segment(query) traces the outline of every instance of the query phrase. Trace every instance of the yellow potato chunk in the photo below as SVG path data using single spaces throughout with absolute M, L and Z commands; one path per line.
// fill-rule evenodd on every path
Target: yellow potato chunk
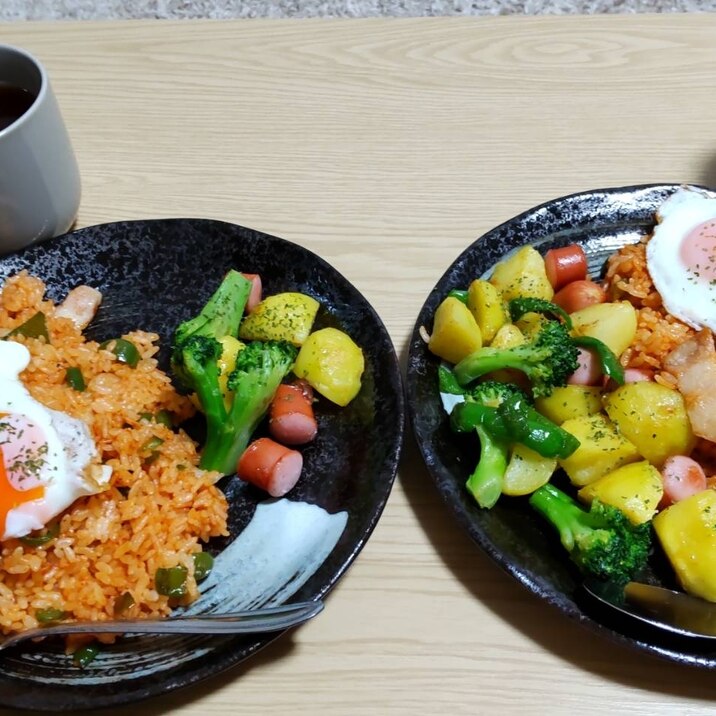
M 225 397 L 225 402 L 227 409 L 231 401 L 227 397 L 227 386 L 229 374 L 234 370 L 238 353 L 246 345 L 232 336 L 225 336 L 219 340 L 222 346 L 222 352 L 220 357 L 217 362 L 219 370 L 218 382 L 222 393 Z
M 533 312 L 529 312 L 522 315 L 515 323 L 515 324 L 524 336 L 526 341 L 533 341 L 539 332 L 543 329 L 544 325 L 548 320 L 544 315 Z
M 301 346 L 292 371 L 297 377 L 305 379 L 318 393 L 339 406 L 345 406 L 359 393 L 365 365 L 363 353 L 360 347 L 345 333 L 337 329 L 328 327 L 311 333 Z
M 549 396 L 538 398 L 535 402 L 535 406 L 540 413 L 559 425 L 568 420 L 580 417 L 586 417 L 599 413 L 602 408 L 601 388 L 595 386 L 569 385 L 555 388 Z
M 641 455 L 633 444 L 617 431 L 616 427 L 603 414 L 598 414 L 574 418 L 562 423 L 561 427 L 579 439 L 580 445 L 570 457 L 560 460 L 559 464 L 565 471 L 574 485 L 581 487 L 594 481 L 621 466 L 641 459 Z
M 534 297 L 551 300 L 555 292 L 547 277 L 543 258 L 533 246 L 524 246 L 496 265 L 489 281 L 499 290 L 505 302 L 518 297 Z
M 557 466 L 556 459 L 543 457 L 534 451 L 518 443 L 513 448 L 503 482 L 502 493 L 509 496 L 520 496 L 530 494 L 549 481 Z
M 527 342 L 525 337 L 520 330 L 515 324 L 507 323 L 498 330 L 491 343 L 490 346 L 494 348 L 510 348 L 525 344 Z
M 635 339 L 637 324 L 637 318 L 636 309 L 627 301 L 608 303 L 594 304 L 571 314 L 574 335 L 581 336 L 589 336 L 599 339 L 604 343 L 619 357 Z
M 684 590 L 691 594 L 716 603 L 716 491 L 708 489 L 669 506 L 654 517 L 653 526 L 657 536 Z
M 659 468 L 666 458 L 672 455 L 688 455 L 694 447 L 695 440 L 688 417 L 683 397 L 676 391 L 654 382 L 642 381 L 623 385 L 605 396 L 603 401 L 606 412 L 624 437 L 634 444 L 641 455 Z
M 640 524 L 652 520 L 663 494 L 663 484 L 659 471 L 647 461 L 643 460 L 622 466 L 577 491 L 579 499 L 589 504 L 595 499 L 612 506 L 623 512 L 633 524 Z
M 435 313 L 432 333 L 427 347 L 432 353 L 454 365 L 471 353 L 482 347 L 482 339 L 479 327 L 472 313 L 467 306 L 455 297 L 446 297 L 438 307 Z
M 508 322 L 509 318 L 501 294 L 495 286 L 487 281 L 478 279 L 472 282 L 468 288 L 467 305 L 474 316 L 480 330 L 483 342 L 489 344 L 493 339 L 500 328 Z
M 301 346 L 308 336 L 312 328 L 319 306 L 318 301 L 307 295 L 297 292 L 284 292 L 265 297 L 242 321 L 239 330 L 239 338 L 243 340 L 281 340 L 289 342 L 297 346 Z

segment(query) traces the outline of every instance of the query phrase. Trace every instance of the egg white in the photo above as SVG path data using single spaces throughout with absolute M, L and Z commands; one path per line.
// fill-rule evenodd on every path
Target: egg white
M 716 331 L 716 282 L 704 280 L 698 273 L 685 264 L 680 253 L 683 241 L 693 229 L 705 222 L 716 218 L 716 198 L 694 187 L 682 187 L 671 195 L 657 210 L 657 224 L 646 248 L 647 268 L 654 284 L 662 299 L 664 306 L 669 313 L 696 329 L 707 327 Z
M 107 488 L 112 470 L 107 465 L 89 475 L 87 468 L 97 455 L 97 449 L 86 423 L 60 412 L 47 408 L 33 398 L 19 379 L 19 375 L 27 366 L 30 360 L 29 350 L 21 344 L 10 341 L 0 341 L 0 413 L 9 416 L 22 416 L 41 430 L 48 444 L 32 476 L 44 486 L 44 497 L 23 503 L 8 511 L 4 533 L 0 538 L 20 537 L 45 526 L 51 519 L 71 505 L 79 497 L 100 492 Z M 3 439 L 6 443 L 13 438 L 12 432 L 5 431 Z

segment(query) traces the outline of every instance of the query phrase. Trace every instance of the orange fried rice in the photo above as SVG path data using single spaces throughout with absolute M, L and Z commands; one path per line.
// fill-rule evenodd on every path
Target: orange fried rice
M 608 258 L 605 282 L 608 301 L 628 300 L 637 310 L 637 331 L 634 341 L 620 358 L 626 368 L 636 368 L 649 371 L 657 382 L 670 387 L 675 387 L 675 378 L 662 369 L 665 357 L 676 347 L 695 334 L 694 330 L 667 312 L 648 272 L 646 258 L 648 237 L 638 243 L 625 246 Z
M 100 349 L 97 342 L 87 340 L 69 319 L 54 316 L 55 305 L 46 299 L 44 282 L 24 272 L 7 280 L 0 293 L 0 336 L 24 322 L 40 310 L 46 315 L 50 341 L 39 338 L 12 337 L 27 346 L 33 358 L 20 378 L 37 401 L 84 421 L 89 426 L 103 463 L 114 468 L 109 490 L 77 500 L 61 515 L 58 537 L 42 546 L 30 546 L 17 539 L 9 539 L 0 544 L 0 628 L 4 634 L 38 626 L 37 610 L 59 609 L 71 619 L 107 619 L 115 616 L 115 606 L 135 602 L 122 616 L 160 616 L 168 614 L 174 602 L 156 592 L 154 579 L 157 568 L 184 565 L 188 571 L 186 602 L 197 597 L 192 554 L 202 550 L 201 542 L 226 533 L 227 502 L 215 484 L 219 474 L 199 470 L 197 447 L 186 433 L 140 417 L 167 409 L 180 423 L 195 411 L 190 401 L 176 392 L 155 359 L 158 335 L 137 330 L 123 336 L 135 343 L 142 357 L 135 369 L 118 361 L 110 351 Z M 65 383 L 66 368 L 78 365 L 87 385 L 81 393 Z M 164 440 L 154 452 L 146 447 L 153 438 Z

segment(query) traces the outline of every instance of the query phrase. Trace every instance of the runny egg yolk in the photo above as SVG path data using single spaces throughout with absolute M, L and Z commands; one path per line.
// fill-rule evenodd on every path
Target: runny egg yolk
M 693 228 L 686 234 L 681 243 L 679 253 L 684 266 L 696 279 L 705 283 L 710 283 L 716 281 L 716 220 L 708 219 Z
M 8 513 L 22 504 L 44 498 L 45 488 L 38 479 L 39 473 L 44 464 L 43 455 L 47 449 L 47 443 L 40 428 L 28 420 L 24 416 L 0 413 L 0 535 L 5 532 Z

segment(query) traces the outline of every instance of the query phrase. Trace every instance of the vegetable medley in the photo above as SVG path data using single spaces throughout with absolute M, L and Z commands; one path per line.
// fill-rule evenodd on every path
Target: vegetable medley
M 345 406 L 359 393 L 364 366 L 363 352 L 347 334 L 335 328 L 313 329 L 320 305 L 313 297 L 299 292 L 285 292 L 262 297 L 261 277 L 232 270 L 227 275 L 200 313 L 177 327 L 172 345 L 171 368 L 179 387 L 191 395 L 206 418 L 206 440 L 201 453 L 200 467 L 226 475 L 234 473 L 277 498 L 295 487 L 303 466 L 302 454 L 294 447 L 314 440 L 318 428 L 313 409 L 314 391 L 336 405 Z M 270 437 L 251 438 L 267 415 Z M 288 382 L 291 373 L 295 382 Z
M 436 309 L 431 332 L 422 330 L 429 351 L 441 359 L 438 371 L 440 393 L 453 431 L 475 436 L 474 466 L 465 486 L 481 508 L 490 510 L 499 500 L 522 498 L 551 526 L 573 563 L 584 574 L 619 586 L 640 575 L 654 551 L 662 548 L 685 591 L 716 602 L 716 491 L 692 453 L 697 442 L 684 396 L 675 387 L 655 381 L 651 374 L 626 367 L 625 352 L 636 338 L 638 313 L 628 300 L 608 301 L 605 286 L 588 278 L 586 257 L 581 247 L 573 245 L 547 251 L 544 256 L 528 244 L 499 262 L 488 279 L 476 278 L 466 287 L 455 287 Z

